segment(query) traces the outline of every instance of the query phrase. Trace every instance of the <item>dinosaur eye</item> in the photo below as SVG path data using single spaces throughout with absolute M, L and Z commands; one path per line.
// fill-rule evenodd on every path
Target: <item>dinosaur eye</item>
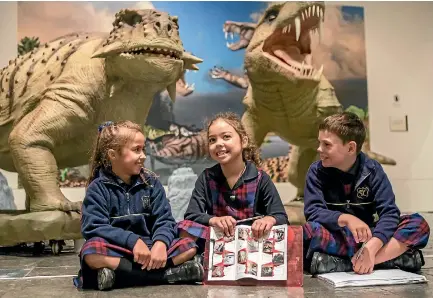
M 133 26 L 137 24 L 142 22 L 142 16 L 136 12 L 135 11 L 131 11 L 127 10 L 123 12 L 123 13 L 120 17 L 120 21 L 129 25 L 129 26 Z
M 136 15 L 131 19 L 133 20 L 131 20 L 133 24 L 136 24 L 141 22 L 142 18 L 140 15 Z
M 265 17 L 265 21 L 267 22 L 271 22 L 276 19 L 278 15 L 278 11 L 272 10 L 273 11 L 269 11 Z

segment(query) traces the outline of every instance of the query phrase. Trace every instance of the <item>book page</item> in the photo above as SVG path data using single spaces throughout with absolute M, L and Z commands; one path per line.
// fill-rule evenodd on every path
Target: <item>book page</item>
M 226 280 L 236 280 L 236 262 L 235 258 L 236 244 L 236 232 L 234 237 L 226 237 L 223 233 L 217 232 L 214 228 L 210 228 L 211 234 L 210 233 L 209 254 L 209 264 L 208 279 L 209 281 Z
M 236 227 L 237 247 L 236 254 L 237 268 L 236 266 L 237 272 L 236 273 L 237 279 L 244 278 L 252 278 L 256 279 L 259 271 L 260 249 L 259 241 L 254 240 L 252 237 L 251 227 L 244 225 L 240 225 Z
M 287 280 L 287 225 L 281 225 L 279 226 L 274 226 L 269 234 L 265 238 L 261 240 L 260 245 L 259 276 L 258 279 L 263 280 Z

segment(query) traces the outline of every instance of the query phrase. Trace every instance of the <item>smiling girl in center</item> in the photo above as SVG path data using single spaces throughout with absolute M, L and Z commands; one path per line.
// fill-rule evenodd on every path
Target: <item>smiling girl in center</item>
M 181 236 L 196 239 L 202 251 L 204 242 L 208 235 L 210 226 L 223 231 L 226 236 L 233 236 L 237 220 L 242 220 L 261 215 L 264 217 L 252 222 L 251 228 L 254 239 L 261 238 L 265 233 L 269 232 L 274 225 L 289 224 L 288 218 L 277 190 L 271 179 L 265 172 L 258 168 L 261 162 L 258 150 L 249 137 L 238 116 L 231 112 L 217 114 L 209 123 L 207 127 L 208 150 L 211 158 L 217 162 L 213 167 L 207 168 L 199 175 L 188 207 L 184 216 L 185 220 L 178 224 Z M 251 224 L 251 222 L 246 222 L 242 224 Z

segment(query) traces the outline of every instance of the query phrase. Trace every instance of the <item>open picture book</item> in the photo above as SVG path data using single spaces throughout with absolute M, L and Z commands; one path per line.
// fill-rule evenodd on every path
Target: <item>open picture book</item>
M 235 231 L 235 236 L 228 237 L 213 228 L 210 228 L 210 239 L 209 246 L 207 250 L 208 271 L 207 281 L 231 281 L 248 278 L 259 280 L 283 281 L 287 280 L 287 225 L 274 226 L 268 235 L 258 240 L 253 239 L 251 227 L 246 225 L 237 225 Z

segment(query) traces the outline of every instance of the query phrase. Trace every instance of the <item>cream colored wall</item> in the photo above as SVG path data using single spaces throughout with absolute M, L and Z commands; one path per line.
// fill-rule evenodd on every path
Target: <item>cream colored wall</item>
M 360 6 L 365 8 L 365 25 L 367 60 L 368 94 L 371 132 L 371 146 L 374 151 L 385 153 L 397 160 L 397 166 L 387 166 L 385 170 L 393 185 L 398 205 L 404 211 L 433 211 L 433 89 L 433 55 L 433 27 L 430 22 L 433 18 L 433 2 L 355 2 L 348 1 L 331 3 Z M 0 66 L 5 65 L 10 58 L 16 55 L 16 26 L 17 18 L 15 2 L 0 2 L 0 35 L 2 39 L 0 50 Z M 408 114 L 409 132 L 389 132 L 389 116 Z M 82 189 L 62 189 L 66 196 L 73 200 L 80 200 L 84 193 Z M 293 197 L 294 188 L 287 184 L 277 184 L 278 191 L 286 197 Z M 24 208 L 24 192 L 16 190 L 14 194 L 18 208 Z M 6 173 L 10 185 L 16 188 L 16 175 Z M 393 102 L 394 95 L 398 95 L 400 99 L 399 105 Z
M 1 38 L 0 55 L 0 68 L 1 68 L 8 64 L 9 60 L 14 58 L 17 54 L 17 2 L 10 1 L 12 2 L 0 2 L 0 34 Z M 2 174 L 5 175 L 9 185 L 13 188 L 17 187 L 17 175 L 14 173 L 12 173 L 1 170 Z M 16 193 L 14 189 L 14 196 L 16 198 L 15 202 L 18 209 L 25 209 L 24 200 L 25 194 L 21 192 Z
M 349 5 L 364 5 L 367 63 L 368 94 L 371 134 L 371 146 L 374 151 L 383 152 L 397 160 L 397 166 L 389 166 L 385 168 L 393 186 L 400 209 L 404 211 L 433 211 L 433 77 L 433 27 L 431 23 L 433 19 L 433 2 L 345 2 Z M 390 132 L 389 125 L 389 116 L 398 116 L 408 115 L 408 132 Z M 394 101 L 394 95 L 398 95 L 400 99 L 398 105 Z

